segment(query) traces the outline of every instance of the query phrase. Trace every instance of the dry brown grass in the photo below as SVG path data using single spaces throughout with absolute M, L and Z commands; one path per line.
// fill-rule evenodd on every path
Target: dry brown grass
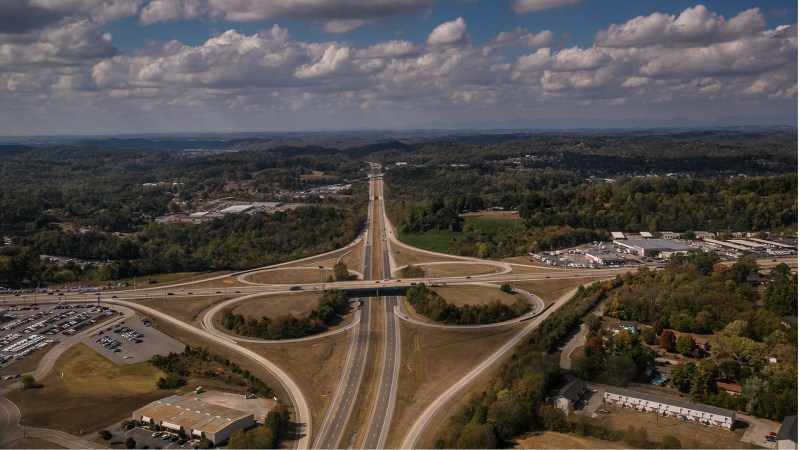
M 312 433 L 317 432 L 337 385 L 344 363 L 351 337 L 352 330 L 325 338 L 281 345 L 243 344 L 248 348 L 266 357 L 286 371 L 305 393 L 315 428 Z
M 518 326 L 466 330 L 455 330 L 423 327 L 401 322 L 401 363 L 396 404 L 392 425 L 387 442 L 388 447 L 398 447 L 406 431 L 422 411 L 439 395 L 470 370 L 490 355 L 511 338 L 518 330 Z M 455 412 L 455 408 L 450 408 L 448 403 L 433 420 L 428 429 L 437 429 Z M 482 375 L 455 399 L 469 398 L 473 391 L 481 392 L 487 383 Z M 435 437 L 429 441 L 423 439 L 417 445 L 421 448 L 432 448 Z M 444 417 L 443 421 L 436 425 L 438 417 Z
M 287 264 L 282 268 L 299 267 L 317 267 L 321 265 L 324 267 L 332 267 L 335 262 L 341 257 L 343 261 L 349 269 L 359 270 L 361 260 L 363 251 L 363 241 L 357 245 L 340 249 L 332 253 L 297 262 Z
M 520 218 L 519 214 L 515 211 L 482 211 L 478 212 L 472 212 L 460 214 L 461 217 L 480 217 L 488 219 L 518 219 Z
M 442 277 L 482 275 L 498 273 L 502 271 L 500 267 L 474 262 L 465 262 L 463 263 L 453 263 L 429 265 L 420 265 L 423 269 L 428 277 L 435 278 Z
M 559 433 L 548 431 L 533 434 L 517 439 L 515 448 L 532 449 L 624 449 L 633 448 L 622 442 L 606 441 L 591 437 L 586 437 L 568 433 Z
M 577 277 L 573 278 L 557 279 L 548 280 L 526 281 L 515 282 L 509 283 L 514 287 L 530 292 L 538 296 L 547 304 L 554 302 L 573 289 L 586 282 L 586 278 Z
M 22 412 L 26 425 L 61 430 L 75 435 L 82 429 L 87 432 L 96 430 L 129 416 L 132 411 L 154 400 L 170 395 L 172 391 L 156 390 L 155 382 L 163 373 L 148 362 L 118 366 L 83 344 L 77 344 L 59 357 L 51 374 L 39 381 L 44 386 L 40 389 L 18 390 L 11 393 L 8 398 L 15 402 Z
M 396 264 L 400 267 L 410 264 L 417 265 L 430 262 L 449 262 L 460 261 L 456 258 L 443 255 L 434 255 L 407 248 L 396 245 L 392 247 Z
M 66 448 L 46 440 L 39 438 L 28 437 L 15 440 L 4 444 L 2 448 L 11 449 L 55 449 Z
M 623 408 L 612 405 L 604 404 L 603 406 L 611 411 L 600 421 L 609 428 L 625 432 L 632 426 L 638 432 L 639 428 L 645 428 L 649 440 L 659 442 L 666 436 L 674 436 L 680 440 L 683 448 L 750 448 L 750 444 L 741 441 L 745 429 L 740 429 L 733 431 L 726 430 L 715 426 L 707 426 L 699 423 L 683 421 L 670 417 L 657 416 L 656 414 L 637 411 L 631 408 Z
M 315 268 L 309 269 L 288 268 L 284 269 L 273 269 L 263 272 L 259 272 L 249 276 L 247 280 L 251 282 L 269 284 L 295 284 L 318 283 L 326 281 L 329 276 L 333 276 L 333 271 L 329 269 L 323 269 Z
M 448 285 L 450 286 L 432 288 L 432 290 L 441 296 L 448 302 L 457 306 L 469 305 L 481 305 L 499 301 L 504 304 L 512 305 L 519 295 L 510 294 L 500 291 L 499 286 L 493 287 L 474 285 Z
M 173 317 L 187 323 L 193 323 L 199 320 L 202 312 L 212 306 L 225 300 L 222 295 L 209 297 L 201 296 L 194 297 L 192 296 L 187 297 L 171 296 L 154 299 L 137 299 L 135 302 L 144 306 L 150 307 Z
M 339 177 L 332 175 L 327 175 L 321 171 L 312 171 L 312 174 L 304 174 L 299 176 L 301 181 L 318 181 L 333 182 L 338 181 Z
M 296 294 L 274 295 L 253 298 L 234 304 L 233 313 L 242 315 L 246 317 L 250 316 L 255 318 L 268 317 L 272 319 L 290 314 L 297 318 L 306 317 L 318 306 L 322 293 L 318 292 L 304 292 Z

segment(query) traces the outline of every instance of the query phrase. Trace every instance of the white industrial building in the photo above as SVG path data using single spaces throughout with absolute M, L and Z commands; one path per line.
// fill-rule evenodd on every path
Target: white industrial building
M 646 256 L 650 253 L 656 253 L 663 256 L 668 256 L 675 253 L 686 253 L 690 251 L 696 251 L 697 249 L 689 245 L 674 241 L 665 239 L 641 239 L 639 240 L 615 240 L 614 242 L 619 245 L 628 249 L 642 257 Z
M 735 422 L 735 412 L 720 408 L 686 401 L 660 397 L 652 395 L 613 387 L 608 387 L 604 394 L 604 402 L 626 407 L 631 407 L 644 412 L 650 412 L 721 427 L 732 429 Z
M 155 401 L 133 412 L 133 419 L 147 424 L 152 419 L 155 424 L 177 433 L 182 426 L 188 436 L 199 437 L 203 434 L 216 445 L 226 441 L 235 431 L 253 426 L 255 423 L 254 414 L 245 412 L 222 406 L 208 403 L 192 396 L 179 396 L 175 395 Z

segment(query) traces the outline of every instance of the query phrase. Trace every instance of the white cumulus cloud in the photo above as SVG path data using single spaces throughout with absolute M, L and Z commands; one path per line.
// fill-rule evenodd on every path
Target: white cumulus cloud
M 462 17 L 459 17 L 452 21 L 446 22 L 434 28 L 428 37 L 427 42 L 429 45 L 438 46 L 449 46 L 462 44 L 466 42 L 468 37 L 467 30 L 467 25 L 465 21 Z

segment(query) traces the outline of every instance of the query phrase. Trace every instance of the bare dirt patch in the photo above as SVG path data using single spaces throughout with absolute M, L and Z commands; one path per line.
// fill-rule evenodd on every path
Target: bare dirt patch
M 450 286 L 432 288 L 432 290 L 441 296 L 448 302 L 457 306 L 470 305 L 479 305 L 488 304 L 497 301 L 510 306 L 517 299 L 517 295 L 503 292 L 498 287 L 494 287 L 475 285 L 448 285 Z

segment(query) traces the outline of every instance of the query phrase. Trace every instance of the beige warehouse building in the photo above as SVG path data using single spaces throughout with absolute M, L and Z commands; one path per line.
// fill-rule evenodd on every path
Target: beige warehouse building
M 191 396 L 186 397 L 174 395 L 163 399 L 155 401 L 133 412 L 133 419 L 146 423 L 152 420 L 163 428 L 178 432 L 182 426 L 186 434 L 195 437 L 199 437 L 203 434 L 216 445 L 227 440 L 235 431 L 253 426 L 255 423 L 254 414 L 245 412 L 222 406 L 208 403 Z

